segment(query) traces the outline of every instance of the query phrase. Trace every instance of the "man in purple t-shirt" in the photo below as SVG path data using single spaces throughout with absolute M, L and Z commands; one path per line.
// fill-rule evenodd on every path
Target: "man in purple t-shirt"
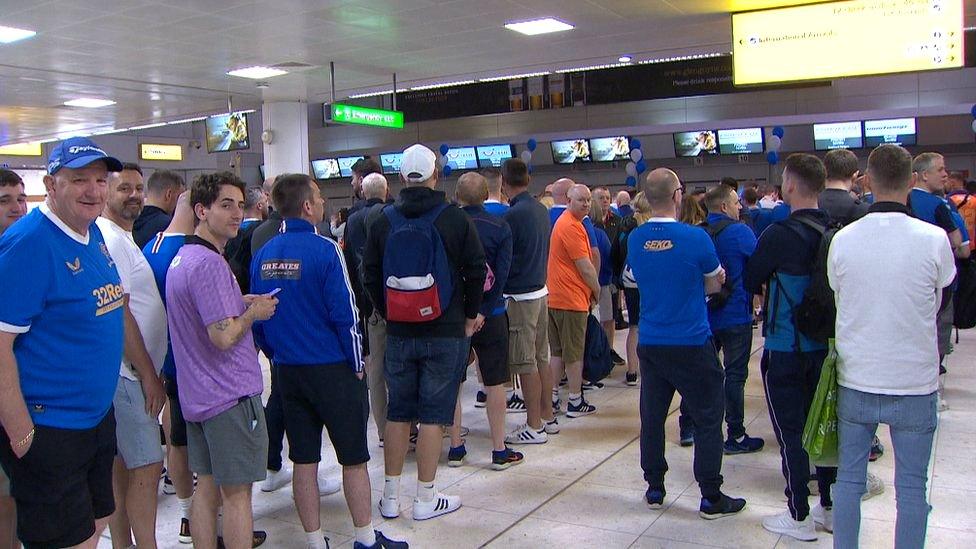
M 270 296 L 242 296 L 238 285 L 222 254 L 225 243 L 236 235 L 243 217 L 244 183 L 229 171 L 197 177 L 190 190 L 190 201 L 198 225 L 170 264 L 166 281 L 166 297 L 169 327 L 179 383 L 179 396 L 186 421 L 190 469 L 200 477 L 192 511 L 191 530 L 195 546 L 209 548 L 217 547 L 217 509 L 221 497 L 223 501 L 223 539 L 227 547 L 252 547 L 251 484 L 264 478 L 268 438 L 261 398 L 263 379 L 251 331 L 252 322 L 271 318 L 278 300 Z

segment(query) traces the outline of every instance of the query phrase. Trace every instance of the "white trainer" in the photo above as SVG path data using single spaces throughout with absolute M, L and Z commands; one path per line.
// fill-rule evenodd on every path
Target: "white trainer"
M 416 498 L 414 499 L 413 508 L 413 516 L 414 520 L 425 520 L 453 512 L 460 508 L 461 504 L 461 500 L 459 496 L 450 496 L 439 493 L 435 493 L 433 499 L 428 502 L 423 502 Z
M 831 533 L 833 532 L 832 509 L 826 509 L 817 502 L 810 510 L 810 515 L 813 519 L 815 526 L 819 526 L 827 532 Z
M 380 513 L 384 518 L 391 519 L 399 517 L 400 512 L 398 498 L 391 498 L 381 497 L 378 506 Z
M 545 428 L 537 431 L 526 424 L 522 424 L 512 432 L 506 435 L 505 440 L 506 444 L 542 444 L 548 442 L 548 435 Z
M 544 430 L 547 435 L 552 435 L 560 433 L 560 427 L 557 418 L 553 417 L 555 418 L 551 421 L 545 421 Z
M 290 483 L 292 479 L 292 472 L 283 467 L 280 471 L 275 471 L 268 470 L 267 475 L 265 480 L 261 482 L 260 488 L 262 492 L 273 492 L 278 490 Z
M 884 493 L 885 489 L 884 482 L 877 476 L 869 472 L 868 471 L 866 479 L 866 489 L 864 494 L 862 494 L 862 501 Z
M 318 485 L 320 496 L 327 496 L 339 492 L 342 487 L 341 482 L 337 479 L 329 479 L 322 477 L 318 477 Z
M 816 541 L 817 535 L 814 520 L 809 516 L 802 521 L 797 521 L 790 515 L 789 510 L 779 514 L 767 517 L 762 520 L 762 526 L 769 531 L 775 533 L 789 536 L 802 541 Z

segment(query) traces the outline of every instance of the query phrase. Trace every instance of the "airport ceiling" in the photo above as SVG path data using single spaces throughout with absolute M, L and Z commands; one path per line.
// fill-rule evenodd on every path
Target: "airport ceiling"
M 438 83 L 613 63 L 622 55 L 633 55 L 634 60 L 730 51 L 730 12 L 812 2 L 805 0 L 211 0 L 0 0 L 0 25 L 37 31 L 33 38 L 0 45 L 0 144 L 140 125 L 226 111 L 230 95 L 235 109 L 256 108 L 265 100 L 329 101 L 331 94 L 330 62 L 334 62 L 336 98 L 392 87 L 392 75 L 396 72 L 400 89 Z M 574 31 L 526 37 L 503 28 L 504 23 L 551 16 L 575 25 Z M 268 78 L 268 88 L 258 88 L 255 80 L 229 76 L 225 72 L 251 65 L 301 64 L 285 75 Z M 114 106 L 92 109 L 63 106 L 64 102 L 81 96 L 115 100 Z M 976 0 L 965 0 L 966 26 L 976 25 Z

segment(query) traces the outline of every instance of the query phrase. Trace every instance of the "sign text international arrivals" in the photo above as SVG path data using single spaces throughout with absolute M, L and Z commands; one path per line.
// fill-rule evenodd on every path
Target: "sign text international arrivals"
M 369 126 L 402 129 L 404 125 L 404 112 L 362 107 L 353 105 L 339 104 L 338 103 L 331 106 L 331 121 L 335 123 L 364 125 Z

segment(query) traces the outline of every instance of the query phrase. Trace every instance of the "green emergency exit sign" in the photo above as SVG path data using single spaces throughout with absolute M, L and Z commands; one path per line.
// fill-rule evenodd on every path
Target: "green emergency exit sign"
M 404 112 L 379 109 L 337 103 L 331 105 L 331 119 L 333 123 L 362 125 L 368 126 L 401 129 L 404 127 Z

